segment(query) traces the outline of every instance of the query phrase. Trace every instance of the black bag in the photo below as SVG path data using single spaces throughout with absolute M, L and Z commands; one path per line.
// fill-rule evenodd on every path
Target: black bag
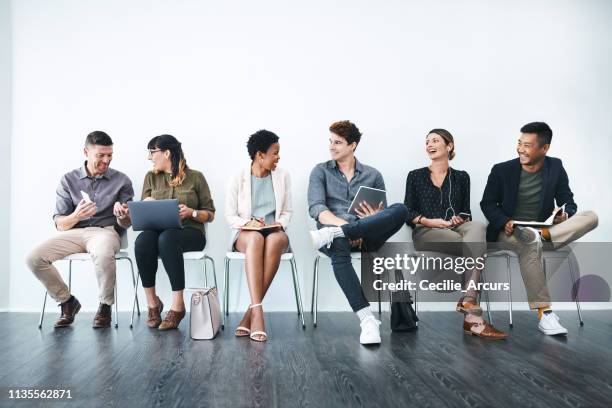
M 396 299 L 392 299 L 390 323 L 392 332 L 407 332 L 416 330 L 418 327 L 417 323 L 419 320 L 412 305 L 413 301 L 409 293 L 405 292 L 398 296 L 392 296 Z M 397 273 L 400 271 L 396 271 L 396 282 L 397 280 Z M 399 296 L 403 299 L 398 299 Z

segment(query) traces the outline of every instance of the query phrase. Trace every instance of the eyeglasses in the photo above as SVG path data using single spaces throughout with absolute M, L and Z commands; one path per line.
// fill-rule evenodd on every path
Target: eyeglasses
M 150 157 L 154 154 L 152 153 L 158 152 L 163 150 L 161 149 L 148 149 L 148 156 Z

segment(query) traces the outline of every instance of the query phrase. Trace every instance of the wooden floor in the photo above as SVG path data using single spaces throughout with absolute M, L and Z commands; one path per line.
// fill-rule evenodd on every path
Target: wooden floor
M 567 339 L 540 335 L 534 313 L 516 312 L 510 340 L 493 342 L 462 334 L 460 314 L 448 312 L 422 312 L 418 333 L 391 334 L 387 314 L 383 314 L 382 346 L 364 347 L 358 344 L 359 328 L 357 319 L 352 313 L 319 313 L 319 327 L 302 330 L 295 313 L 272 313 L 267 315 L 268 343 L 262 344 L 234 337 L 229 329 L 213 341 L 193 341 L 189 339 L 187 321 L 183 322 L 179 331 L 160 332 L 146 328 L 142 315 L 132 331 L 128 328 L 128 314 L 120 314 L 120 327 L 95 331 L 91 327 L 92 314 L 79 314 L 73 327 L 59 330 L 52 329 L 53 318 L 49 314 L 42 330 L 37 329 L 37 314 L 0 313 L 0 406 L 137 407 L 235 407 L 250 406 L 273 407 L 446 407 L 599 407 L 612 407 L 612 312 L 608 311 L 585 312 L 585 327 L 579 328 L 574 312 L 559 313 L 570 332 Z M 70 402 L 7 400 L 7 388 L 70 388 L 73 398 Z M 506 314 L 494 313 L 500 328 L 507 323 Z M 233 328 L 240 316 L 231 314 L 228 327 Z

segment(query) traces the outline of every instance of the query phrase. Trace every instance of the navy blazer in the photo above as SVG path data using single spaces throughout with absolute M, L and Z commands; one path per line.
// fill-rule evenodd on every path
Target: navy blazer
M 516 210 L 519 183 L 522 168 L 519 159 L 511 160 L 494 165 L 489 176 L 480 205 L 483 212 L 489 223 L 487 227 L 487 242 L 493 242 L 497 241 L 499 234 L 504 228 L 507 221 L 513 218 Z M 577 206 L 573 199 L 573 194 L 569 186 L 568 176 L 560 159 L 546 156 L 542 170 L 542 181 L 543 187 L 540 202 L 538 221 L 543 221 L 550 217 L 555 205 L 555 199 L 557 205 L 566 204 L 565 210 L 570 217 L 576 213 Z

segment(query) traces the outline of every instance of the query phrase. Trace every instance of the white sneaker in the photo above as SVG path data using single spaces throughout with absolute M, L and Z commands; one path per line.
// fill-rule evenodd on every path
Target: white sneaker
M 334 227 L 324 227 L 320 229 L 315 231 L 310 231 L 311 240 L 315 249 L 319 249 L 324 246 L 330 247 L 334 239 Z
M 379 326 L 381 322 L 372 316 L 368 316 L 360 323 L 361 329 L 360 339 L 360 343 L 365 345 L 368 344 L 380 344 L 381 340 Z
M 560 325 L 559 318 L 555 313 L 551 312 L 552 313 L 544 313 L 541 318 L 538 327 L 540 331 L 547 335 L 567 335 L 568 332 L 567 329 Z
M 530 227 L 521 227 L 520 225 L 517 229 L 517 235 L 519 240 L 525 244 L 539 243 L 540 244 L 542 243 L 540 233 L 537 229 Z

